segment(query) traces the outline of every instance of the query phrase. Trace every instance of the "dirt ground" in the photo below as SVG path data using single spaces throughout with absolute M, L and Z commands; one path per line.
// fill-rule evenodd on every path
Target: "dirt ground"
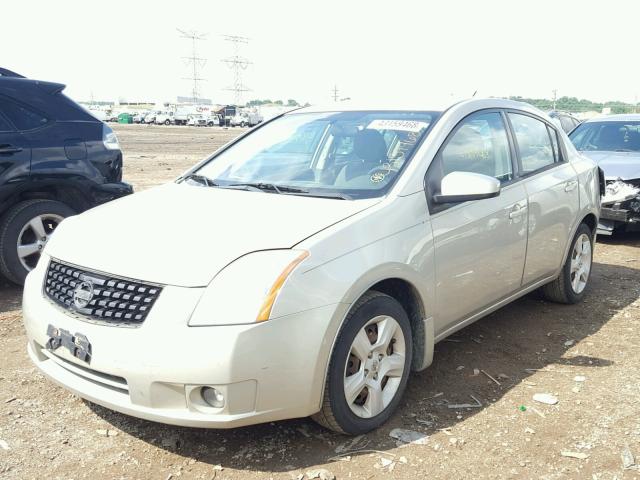
M 436 346 L 434 366 L 412 376 L 402 405 L 390 421 L 376 432 L 354 439 L 327 432 L 307 418 L 224 431 L 170 427 L 133 418 L 87 403 L 46 381 L 30 362 L 25 351 L 26 340 L 21 322 L 20 289 L 0 285 L 0 478 L 15 479 L 215 479 L 312 479 L 315 470 L 325 468 L 339 479 L 468 479 L 493 478 L 588 479 L 640 479 L 640 472 L 633 464 L 640 459 L 640 234 L 598 241 L 590 292 L 583 303 L 573 306 L 550 304 L 532 294 L 490 315 Z M 139 190 L 170 180 L 212 150 L 240 133 L 240 129 L 116 126 L 125 154 L 125 178 Z M 388 435 L 393 428 L 405 428 L 429 435 L 425 445 L 399 445 Z M 551 393 L 560 400 L 554 406 L 533 401 L 535 393 Z M 478 408 L 448 408 L 449 404 L 476 403 L 472 396 L 481 402 Z

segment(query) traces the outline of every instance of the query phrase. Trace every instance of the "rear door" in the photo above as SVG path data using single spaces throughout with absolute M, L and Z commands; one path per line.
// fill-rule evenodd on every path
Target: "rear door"
M 456 127 L 430 165 L 426 180 L 435 251 L 436 291 L 436 330 L 442 331 L 514 292 L 520 288 L 526 252 L 527 198 L 523 184 L 515 179 L 512 152 L 503 114 L 498 110 L 477 112 L 463 119 Z M 465 171 L 493 176 L 501 181 L 502 187 L 499 197 L 454 204 L 437 205 L 432 202 L 432 196 L 439 191 L 442 178 L 453 171 Z
M 15 192 L 18 187 L 28 181 L 30 172 L 31 150 L 26 139 L 18 132 L 3 113 L 1 98 L 0 96 L 0 204 L 6 198 Z
M 565 161 L 566 155 L 556 128 L 537 117 L 520 112 L 508 112 L 508 117 L 512 130 L 517 153 L 520 176 L 523 178 L 529 204 L 527 253 L 523 277 L 523 285 L 528 285 L 556 273 L 562 263 L 563 257 L 579 212 L 579 194 L 577 174 L 569 162 Z

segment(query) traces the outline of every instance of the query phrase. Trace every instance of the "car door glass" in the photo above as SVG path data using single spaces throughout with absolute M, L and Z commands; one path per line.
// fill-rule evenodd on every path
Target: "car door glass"
M 0 132 L 7 132 L 14 131 L 12 127 L 6 119 L 1 115 L 0 116 Z
M 512 113 L 508 113 L 515 134 L 520 157 L 522 170 L 525 175 L 548 166 L 555 163 L 554 152 L 546 124 L 541 121 L 527 115 Z
M 8 118 L 18 130 L 23 131 L 32 130 L 44 125 L 48 122 L 48 119 L 41 114 L 27 107 L 5 98 L 0 98 L 0 109 Z
M 552 127 L 548 126 L 547 126 L 552 142 L 552 143 L 555 159 L 558 162 L 562 161 L 562 153 L 560 149 L 559 148 L 558 137 L 557 133 Z
M 507 136 L 501 114 L 497 112 L 474 114 L 462 121 L 439 155 L 442 177 L 454 171 L 461 171 L 478 173 L 494 177 L 502 182 L 507 182 L 513 179 L 513 170 L 511 161 Z

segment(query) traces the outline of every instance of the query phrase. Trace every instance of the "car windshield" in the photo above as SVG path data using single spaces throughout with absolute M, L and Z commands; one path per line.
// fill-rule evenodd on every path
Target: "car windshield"
M 268 185 L 272 188 L 262 190 L 271 192 L 346 198 L 369 198 L 383 195 L 406 164 L 437 117 L 437 112 L 381 111 L 350 111 L 348 112 L 302 113 L 288 114 L 264 125 L 212 159 L 197 171 L 197 175 L 207 179 L 207 185 L 230 188 Z
M 581 124 L 571 133 L 570 138 L 577 149 L 583 151 L 605 151 L 636 152 L 640 152 L 640 121 L 603 121 L 601 122 L 589 122 Z

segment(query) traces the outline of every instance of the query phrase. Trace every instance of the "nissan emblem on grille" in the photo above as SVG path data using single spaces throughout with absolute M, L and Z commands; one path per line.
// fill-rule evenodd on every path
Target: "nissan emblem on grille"
M 162 290 L 161 286 L 146 283 L 139 281 L 115 277 L 65 264 L 52 259 L 48 268 L 44 286 L 45 294 L 49 299 L 65 309 L 88 320 L 123 326 L 137 326 L 144 322 L 149 312 Z
M 94 295 L 94 291 L 93 284 L 89 281 L 82 281 L 81 283 L 77 284 L 73 291 L 73 301 L 75 306 L 79 308 L 85 308 L 89 304 L 92 299 Z

